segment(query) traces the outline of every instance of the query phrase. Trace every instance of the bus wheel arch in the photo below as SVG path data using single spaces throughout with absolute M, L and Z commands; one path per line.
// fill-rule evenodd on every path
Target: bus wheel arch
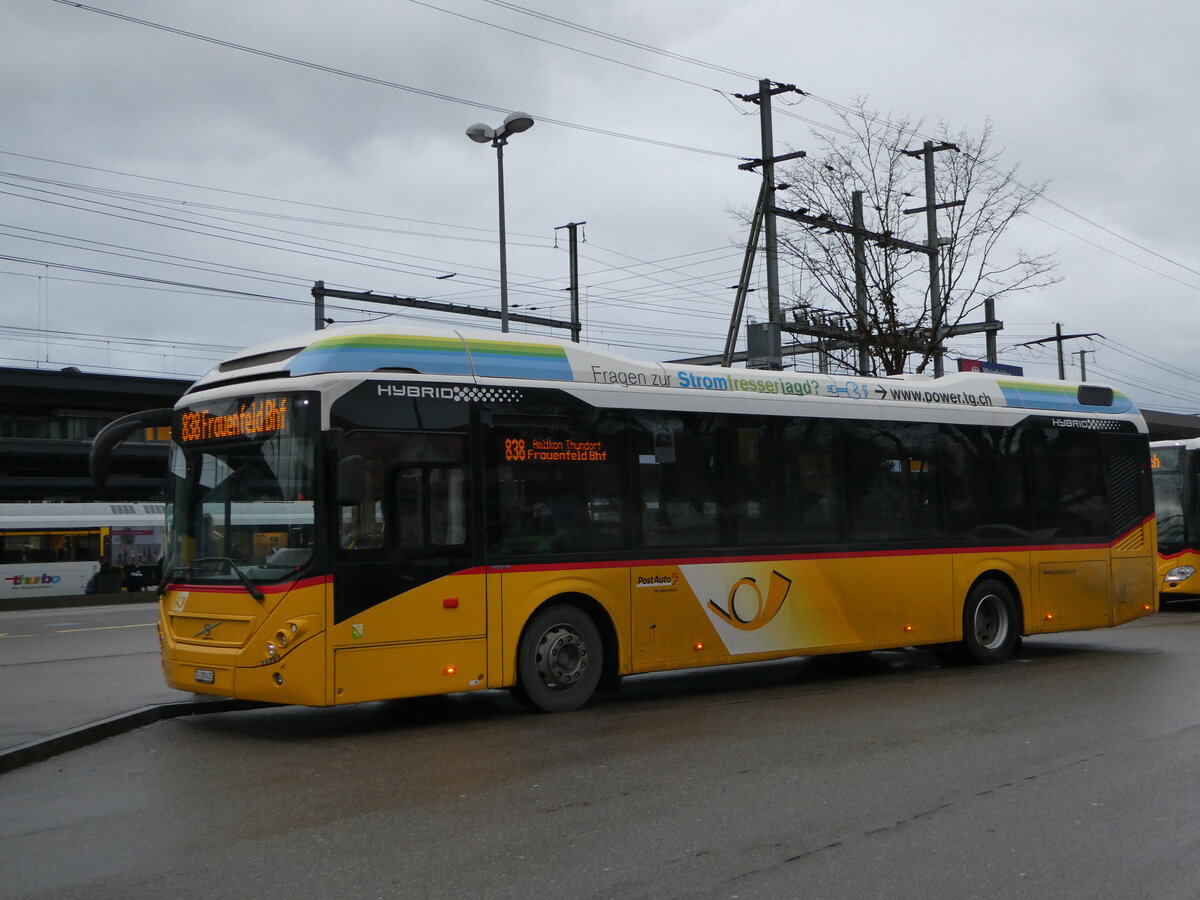
M 566 712 L 582 706 L 602 684 L 606 685 L 616 680 L 616 648 L 615 629 L 600 604 L 584 594 L 561 594 L 549 599 L 534 612 L 524 626 L 517 647 L 515 696 L 533 710 L 545 712 Z
M 964 601 L 962 615 L 962 647 L 968 660 L 981 664 L 991 664 L 1006 661 L 1018 645 L 1024 628 L 1020 594 L 1012 580 L 1006 573 L 992 570 L 981 574 L 972 585 Z

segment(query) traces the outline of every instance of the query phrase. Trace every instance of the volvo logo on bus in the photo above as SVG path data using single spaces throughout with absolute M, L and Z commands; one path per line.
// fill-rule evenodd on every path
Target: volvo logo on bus
M 218 619 L 218 621 L 206 623 L 199 632 L 194 635 L 194 637 L 199 638 L 212 639 L 212 631 L 224 621 Z

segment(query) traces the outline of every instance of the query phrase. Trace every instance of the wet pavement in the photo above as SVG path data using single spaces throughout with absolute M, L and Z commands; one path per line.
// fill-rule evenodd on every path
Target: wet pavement
M 158 611 L 155 594 L 149 593 L 130 603 L 131 594 L 57 598 L 63 605 L 50 608 L 0 611 L 0 773 L 157 720 L 226 706 L 230 702 L 198 697 L 167 687 L 161 673 L 156 624 Z

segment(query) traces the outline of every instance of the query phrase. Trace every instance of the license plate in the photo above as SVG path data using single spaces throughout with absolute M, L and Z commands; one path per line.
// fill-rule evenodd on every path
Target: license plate
M 204 669 L 198 669 L 195 670 L 195 678 L 196 682 L 208 684 L 213 684 L 215 679 L 214 670 Z

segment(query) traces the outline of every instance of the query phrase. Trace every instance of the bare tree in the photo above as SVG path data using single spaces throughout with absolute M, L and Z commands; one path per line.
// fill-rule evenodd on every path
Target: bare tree
M 1008 227 L 1044 193 L 1045 183 L 1029 184 L 1017 180 L 1017 167 L 1000 168 L 1000 151 L 993 146 L 991 122 L 985 122 L 980 135 L 950 134 L 944 123 L 939 124 L 937 140 L 956 145 L 957 151 L 937 155 L 935 195 L 938 204 L 961 199 L 965 204 L 939 211 L 940 261 L 943 326 L 958 325 L 977 315 L 985 300 L 1058 282 L 1054 253 L 1036 255 L 1003 246 Z M 927 255 L 884 242 L 866 241 L 866 310 L 856 314 L 853 236 L 814 225 L 803 226 L 780 223 L 780 258 L 790 253 L 814 286 L 797 297 L 794 313 L 798 321 L 823 322 L 842 320 L 856 336 L 865 338 L 874 373 L 901 374 L 910 364 L 917 373 L 925 370 L 933 356 Z M 906 215 L 903 209 L 924 206 L 924 166 L 901 152 L 915 144 L 922 124 L 888 119 L 870 111 L 860 99 L 852 110 L 840 114 L 841 126 L 837 131 L 814 131 L 818 148 L 804 159 L 778 169 L 778 179 L 789 184 L 776 198 L 779 207 L 805 210 L 807 215 L 851 223 L 853 192 L 863 191 L 865 229 L 910 243 L 926 243 L 924 215 Z M 845 367 L 855 369 L 857 348 L 844 341 L 831 343 L 830 355 Z

